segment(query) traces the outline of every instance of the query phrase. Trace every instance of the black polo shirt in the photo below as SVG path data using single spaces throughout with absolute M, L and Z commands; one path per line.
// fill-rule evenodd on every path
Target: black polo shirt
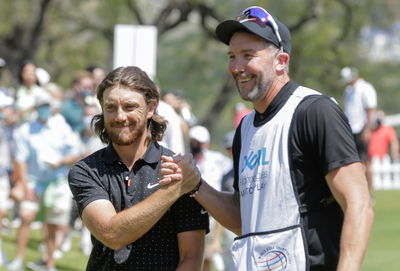
M 116 211 L 119 212 L 140 202 L 159 189 L 158 183 L 159 177 L 160 155 L 173 155 L 172 151 L 160 146 L 157 142 L 152 142 L 143 157 L 136 162 L 131 171 L 125 166 L 111 145 L 94 153 L 73 165 L 68 176 L 70 186 L 80 214 L 87 205 L 94 200 L 103 199 L 111 201 Z M 181 232 L 203 229 L 208 232 L 208 214 L 203 214 L 201 206 L 186 194 L 176 201 L 159 221 L 143 236 L 131 244 L 119 250 L 115 251 L 105 246 L 92 236 L 93 249 L 89 259 L 87 270 L 175 270 L 179 260 L 179 253 L 177 239 L 177 234 Z

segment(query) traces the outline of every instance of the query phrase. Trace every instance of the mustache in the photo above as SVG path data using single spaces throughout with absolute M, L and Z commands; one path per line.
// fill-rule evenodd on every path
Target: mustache
M 134 125 L 134 123 L 129 121 L 114 121 L 110 123 L 110 127 L 118 128 L 132 126 Z

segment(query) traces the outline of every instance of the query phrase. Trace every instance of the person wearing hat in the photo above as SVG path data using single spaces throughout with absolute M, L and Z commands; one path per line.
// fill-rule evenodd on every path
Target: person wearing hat
M 284 24 L 261 7 L 253 6 L 245 9 L 236 19 L 221 22 L 216 29 L 216 36 L 228 46 L 228 69 L 243 100 L 252 102 L 254 110 L 244 117 L 236 132 L 233 143 L 234 179 L 234 193 L 222 193 L 212 188 L 205 177 L 194 174 L 195 169 L 185 160 L 163 157 L 164 162 L 161 169 L 162 178 L 161 183 L 165 184 L 175 181 L 181 181 L 193 184 L 195 197 L 212 216 L 224 226 L 239 235 L 232 246 L 233 266 L 231 270 L 257 270 L 267 268 L 271 270 L 360 270 L 373 222 L 373 212 L 364 170 L 359 158 L 351 129 L 343 112 L 335 101 L 315 90 L 301 86 L 289 78 L 289 64 L 291 56 L 291 39 L 289 30 Z
M 53 116 L 51 105 L 52 100 L 50 94 L 43 93 L 35 97 L 34 107 L 36 119 L 24 123 L 17 127 L 14 132 L 15 151 L 14 155 L 16 172 L 18 177 L 12 189 L 14 194 L 19 196 L 14 198 L 19 202 L 19 212 L 21 220 L 21 225 L 17 234 L 17 246 L 14 260 L 7 264 L 7 270 L 22 270 L 24 266 L 24 258 L 27 245 L 29 240 L 30 226 L 38 213 L 40 201 L 44 203 L 44 221 L 46 225 L 46 240 L 47 254 L 43 256 L 43 260 L 36 263 L 27 263 L 38 266 L 44 270 L 56 270 L 53 255 L 55 248 L 55 234 L 59 226 L 67 225 L 69 220 L 69 210 L 72 203 L 72 196 L 68 189 L 67 175 L 70 165 L 79 158 L 80 150 L 76 135 L 65 121 L 60 121 L 60 116 Z
M 373 129 L 372 128 L 372 117 L 377 107 L 377 94 L 375 89 L 372 84 L 360 77 L 357 69 L 353 67 L 345 67 L 341 69 L 340 74 L 342 82 L 346 85 L 344 93 L 344 111 L 349 121 L 355 140 L 357 149 L 361 160 L 365 166 L 368 185 L 370 193 L 372 193 L 372 179 L 370 158 L 368 151 L 368 147 Z

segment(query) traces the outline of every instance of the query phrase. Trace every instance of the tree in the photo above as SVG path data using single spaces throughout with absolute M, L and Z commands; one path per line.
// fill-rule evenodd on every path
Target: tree
M 224 19 L 234 17 L 242 9 L 251 5 L 261 5 L 287 24 L 292 34 L 293 45 L 290 72 L 292 78 L 301 84 L 320 90 L 336 98 L 341 98 L 343 86 L 339 82 L 339 69 L 345 65 L 354 65 L 363 68 L 373 75 L 366 59 L 358 53 L 358 44 L 360 29 L 365 25 L 378 24 L 382 26 L 390 25 L 396 18 L 400 5 L 395 0 L 384 0 L 376 2 L 372 0 L 289 0 L 275 1 L 233 0 L 227 1 L 205 0 L 163 0 L 157 1 L 135 0 L 108 0 L 104 1 L 90 0 L 20 0 L 8 1 L 0 0 L 2 7 L 0 11 L 0 56 L 6 59 L 16 81 L 18 71 L 24 60 L 30 58 L 50 72 L 53 80 L 65 87 L 69 86 L 72 73 L 93 63 L 108 68 L 112 67 L 113 26 L 118 23 L 137 24 L 151 24 L 157 26 L 159 35 L 157 79 L 163 88 L 181 90 L 192 105 L 201 122 L 218 133 L 231 129 L 228 121 L 234 103 L 240 99 L 226 71 L 226 46 L 215 40 L 214 30 L 217 24 Z M 384 80 L 384 76 L 377 79 L 378 83 Z
M 0 52 L 2 52 L 2 56 L 8 64 L 9 68 L 15 76 L 14 78 L 18 78 L 19 70 L 25 60 L 33 58 L 39 45 L 39 40 L 44 27 L 45 16 L 52 0 L 40 0 L 37 7 L 34 9 L 33 15 L 30 21 L 17 20 L 12 22 L 11 32 L 0 35 Z M 6 3 L 2 3 L 2 7 L 7 6 L 8 5 L 10 9 L 17 9 L 18 4 L 17 1 L 10 1 Z

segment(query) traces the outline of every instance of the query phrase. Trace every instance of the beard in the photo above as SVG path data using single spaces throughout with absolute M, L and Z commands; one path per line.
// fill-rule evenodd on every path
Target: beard
M 257 82 L 248 93 L 242 92 L 240 88 L 238 83 L 236 83 L 237 89 L 238 87 L 239 93 L 240 95 L 243 100 L 253 102 L 259 100 L 264 97 L 266 93 L 272 84 L 272 80 L 268 80 L 265 82 Z
M 110 125 L 105 125 L 105 128 L 110 139 L 112 143 L 121 146 L 127 146 L 132 144 L 140 139 L 143 135 L 146 129 L 147 120 L 145 119 L 135 123 L 125 123 L 111 122 Z M 114 128 L 119 128 L 123 125 L 125 127 L 129 127 L 129 129 L 124 129 L 122 130 Z

